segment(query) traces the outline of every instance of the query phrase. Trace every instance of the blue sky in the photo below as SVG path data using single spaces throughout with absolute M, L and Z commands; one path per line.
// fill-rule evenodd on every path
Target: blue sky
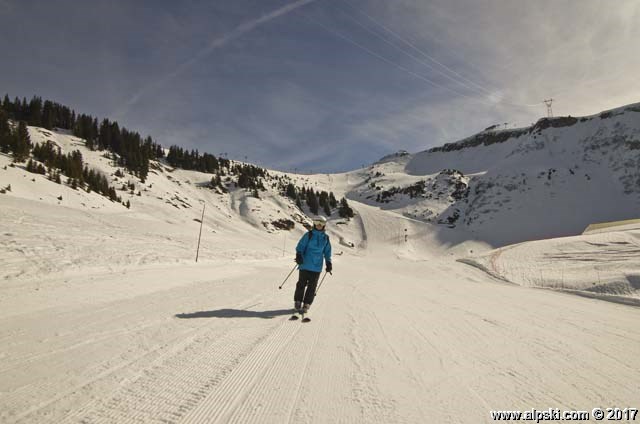
M 114 119 L 168 147 L 172 144 L 248 161 L 271 168 L 304 172 L 333 172 L 354 169 L 400 149 L 415 152 L 466 137 L 490 125 L 526 126 L 547 114 L 542 100 L 553 96 L 553 114 L 578 116 L 640 101 L 639 73 L 640 2 L 633 0 L 465 0 L 269 0 L 185 1 L 61 0 L 54 1 L 0 0 L 0 48 L 4 55 L 0 73 L 3 94 L 29 98 L 35 94 L 70 106 L 79 112 Z

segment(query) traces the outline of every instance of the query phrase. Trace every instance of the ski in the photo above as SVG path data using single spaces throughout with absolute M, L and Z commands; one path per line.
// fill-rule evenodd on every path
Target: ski
M 288 319 L 293 321 L 304 317 L 301 312 L 300 310 L 294 310 L 292 316 Z
M 288 319 L 292 321 L 301 320 L 301 322 L 310 322 L 311 318 L 307 314 L 300 310 L 295 310 L 291 317 Z

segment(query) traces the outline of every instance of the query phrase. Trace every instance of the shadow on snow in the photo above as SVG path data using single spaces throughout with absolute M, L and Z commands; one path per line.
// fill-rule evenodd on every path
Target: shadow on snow
M 189 313 L 176 314 L 175 317 L 181 319 L 204 318 L 255 318 L 270 319 L 284 315 L 289 315 L 293 313 L 292 309 L 284 309 L 265 311 L 254 311 L 234 309 L 219 309 L 221 310 L 205 311 L 201 311 Z

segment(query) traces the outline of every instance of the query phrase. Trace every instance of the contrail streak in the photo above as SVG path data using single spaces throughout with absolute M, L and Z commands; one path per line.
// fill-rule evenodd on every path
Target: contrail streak
M 201 50 L 193 57 L 179 66 L 172 72 L 155 81 L 150 83 L 141 89 L 130 98 L 115 115 L 121 115 L 140 100 L 145 95 L 160 88 L 171 80 L 184 72 L 209 55 L 215 50 L 253 30 L 259 26 L 291 12 L 296 9 L 313 2 L 317 0 L 298 0 L 283 7 L 253 20 L 243 23 L 230 32 L 218 38 L 211 40 L 209 44 Z

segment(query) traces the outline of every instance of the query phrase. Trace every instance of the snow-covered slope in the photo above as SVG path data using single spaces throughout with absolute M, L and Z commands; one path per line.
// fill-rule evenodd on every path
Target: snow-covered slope
M 568 290 L 580 295 L 633 304 L 640 307 L 640 260 L 640 228 L 629 226 L 619 226 L 600 231 L 592 234 L 537 241 L 526 242 L 501 248 L 482 254 L 460 259 L 461 262 L 476 266 L 501 279 L 527 287 L 539 287 Z
M 544 118 L 531 127 L 511 130 L 487 130 L 466 139 L 412 155 L 390 156 L 366 169 L 363 184 L 356 186 L 349 197 L 395 211 L 409 217 L 462 229 L 468 233 L 468 237 L 499 246 L 529 240 L 581 234 L 590 223 L 637 218 L 640 214 L 640 104 L 634 104 L 592 116 L 579 118 Z
M 3 255 L 10 265 L 1 267 L 0 275 L 6 279 L 22 275 L 25 279 L 45 271 L 49 272 L 90 265 L 102 267 L 150 263 L 174 263 L 194 260 L 203 209 L 206 205 L 201 246 L 200 259 L 281 257 L 285 248 L 289 256 L 292 246 L 306 229 L 301 225 L 310 219 L 289 199 L 279 194 L 269 180 L 259 200 L 248 191 L 234 187 L 235 176 L 227 183 L 230 193 L 210 188 L 211 174 L 173 168 L 161 162 L 152 162 L 145 182 L 115 165 L 110 153 L 87 149 L 84 141 L 64 131 L 52 131 L 29 126 L 31 142 L 35 144 L 50 141 L 65 154 L 76 150 L 80 151 L 87 166 L 105 175 L 123 202 L 114 202 L 95 192 L 71 188 L 63 176 L 61 185 L 52 181 L 46 176 L 26 171 L 24 164 L 13 164 L 10 156 L 0 154 L 0 187 L 4 193 L 0 195 L 1 208 L 8 231 L 4 232 Z M 34 247 L 36 240 L 21 240 L 15 232 L 33 225 L 33 237 L 39 237 L 37 228 L 48 225 L 66 229 L 49 235 L 49 243 L 41 248 Z M 296 185 L 319 187 L 318 178 L 292 175 L 287 177 Z M 330 234 L 336 229 L 350 226 L 335 213 L 330 222 L 341 222 L 342 226 L 331 225 Z M 77 226 L 82 228 L 81 235 L 96 244 L 81 244 L 73 230 Z M 295 227 L 290 231 L 278 229 L 277 221 L 291 221 Z M 61 263 L 51 263 L 49 256 L 54 250 L 64 257 Z M 18 226 L 9 228 L 10 219 L 19 219 Z M 273 171 L 274 178 L 284 174 Z M 123 206 L 128 200 L 130 208 Z M 343 247 L 352 246 L 348 241 Z M 25 249 L 31 253 L 25 257 Z

